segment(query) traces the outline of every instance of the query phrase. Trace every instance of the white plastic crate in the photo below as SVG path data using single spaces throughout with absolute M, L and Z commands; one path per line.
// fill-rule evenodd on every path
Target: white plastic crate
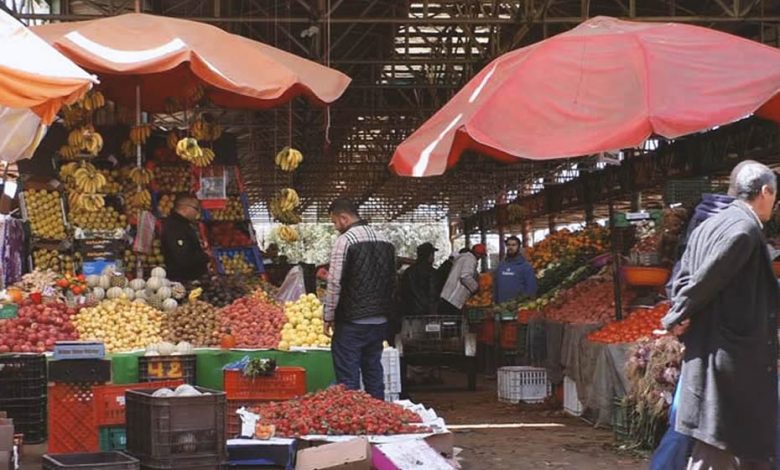
M 402 388 L 401 383 L 400 360 L 400 353 L 398 349 L 392 348 L 384 348 L 382 356 L 382 364 L 384 376 L 385 395 L 392 394 L 400 394 Z M 364 389 L 364 385 L 361 378 L 361 389 Z
M 398 393 L 393 393 L 385 392 L 385 401 L 388 402 L 394 402 L 399 400 L 400 398 L 400 394 Z
M 583 412 L 583 404 L 579 401 L 577 391 L 577 383 L 565 375 L 563 383 L 564 389 L 563 395 L 564 401 L 564 411 L 568 414 L 577 417 L 581 416 Z
M 502 402 L 515 404 L 520 402 L 531 403 L 541 403 L 551 394 L 551 388 L 547 376 L 546 369 L 533 367 L 521 366 L 509 366 L 498 369 L 497 379 L 498 383 L 498 400 Z
M 389 393 L 400 394 L 401 390 L 401 378 L 400 355 L 399 351 L 394 348 L 384 348 L 382 356 L 382 363 L 384 374 L 385 394 Z

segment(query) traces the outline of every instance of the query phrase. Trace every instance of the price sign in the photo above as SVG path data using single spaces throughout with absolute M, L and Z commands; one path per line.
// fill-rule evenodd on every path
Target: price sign
M 172 361 L 168 360 L 160 361 L 151 360 L 147 366 L 147 373 L 148 377 L 156 380 L 179 379 L 183 377 L 183 368 L 181 362 L 177 360 Z
M 441 324 L 437 323 L 428 323 L 430 324 L 426 324 L 425 329 L 426 333 L 437 333 L 441 332 Z

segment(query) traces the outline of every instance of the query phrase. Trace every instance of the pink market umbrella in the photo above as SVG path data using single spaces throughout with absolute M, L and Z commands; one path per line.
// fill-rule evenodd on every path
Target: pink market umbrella
M 729 34 L 691 25 L 629 22 L 607 17 L 598 17 L 583 23 L 572 30 L 497 58 L 480 72 L 441 109 L 397 148 L 389 166 L 398 175 L 421 177 L 442 174 L 454 165 L 464 151 L 473 150 L 504 162 L 512 162 L 518 159 L 545 160 L 586 155 L 639 146 L 651 135 L 674 138 L 733 122 L 757 113 L 775 119 L 780 118 L 780 98 L 775 98 L 780 90 L 780 50 Z

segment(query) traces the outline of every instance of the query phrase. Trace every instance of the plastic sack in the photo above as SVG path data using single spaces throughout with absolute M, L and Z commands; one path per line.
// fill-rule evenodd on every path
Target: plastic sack
M 295 266 L 289 271 L 276 296 L 276 300 L 283 303 L 288 301 L 295 302 L 302 296 L 306 294 L 306 290 L 303 269 L 299 266 Z

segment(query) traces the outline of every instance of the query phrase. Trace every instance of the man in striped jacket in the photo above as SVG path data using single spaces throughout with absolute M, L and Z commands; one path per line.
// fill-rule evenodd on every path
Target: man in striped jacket
M 324 309 L 324 319 L 327 333 L 332 334 L 332 353 L 337 382 L 353 390 L 360 389 L 361 376 L 367 393 L 378 399 L 384 399 L 384 381 L 381 360 L 388 319 L 393 313 L 396 275 L 395 249 L 391 243 L 359 217 L 357 208 L 349 199 L 336 199 L 329 209 L 332 222 L 340 234 L 331 253 L 327 292 Z

